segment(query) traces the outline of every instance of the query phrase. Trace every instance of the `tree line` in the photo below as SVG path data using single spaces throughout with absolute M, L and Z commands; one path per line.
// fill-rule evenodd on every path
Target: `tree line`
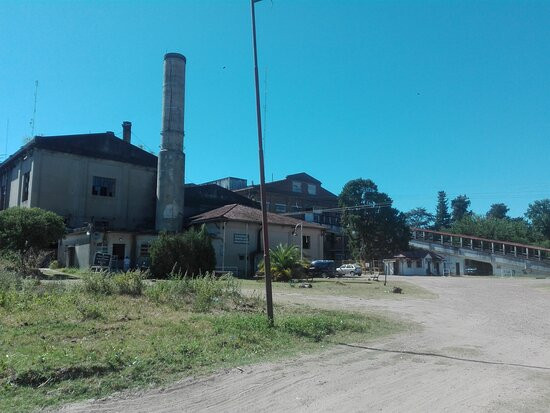
M 509 217 L 509 207 L 503 203 L 494 203 L 485 214 L 477 214 L 470 210 L 471 201 L 465 194 L 457 196 L 449 202 L 445 191 L 439 191 L 437 195 L 436 213 L 432 214 L 423 207 L 415 208 L 407 212 L 402 212 L 393 207 L 393 200 L 388 194 L 379 191 L 378 187 L 372 180 L 359 178 L 349 181 L 344 186 L 339 196 L 339 205 L 342 209 L 342 224 L 343 230 L 349 241 L 349 247 L 355 259 L 366 261 L 377 260 L 390 257 L 398 252 L 407 250 L 410 237 L 410 228 L 424 228 L 505 241 L 537 245 L 550 248 L 550 199 L 537 200 L 530 204 L 523 217 Z
M 449 202 L 445 191 L 439 191 L 437 196 L 436 213 L 432 214 L 422 207 L 415 208 L 405 213 L 407 225 L 411 227 L 430 229 L 505 241 L 537 245 L 550 248 L 550 199 L 537 200 L 530 204 L 522 217 L 512 217 L 508 216 L 509 208 L 505 203 L 493 203 L 485 214 L 477 214 L 470 210 L 471 200 L 465 195 L 459 195 Z

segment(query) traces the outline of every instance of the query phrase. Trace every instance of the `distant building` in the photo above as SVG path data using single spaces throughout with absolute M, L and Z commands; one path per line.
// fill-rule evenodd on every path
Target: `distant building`
M 214 184 L 226 189 L 234 191 L 240 189 L 247 187 L 247 180 L 239 178 L 231 177 L 227 177 L 205 183 L 201 185 L 207 185 Z
M 419 250 L 406 251 L 395 255 L 391 258 L 383 260 L 384 264 L 384 273 L 388 275 L 443 275 L 448 272 L 444 257 L 429 251 L 419 249 Z
M 231 271 L 240 276 L 250 276 L 254 275 L 259 262 L 263 257 L 262 218 L 261 210 L 241 205 L 231 204 L 190 218 L 189 224 L 196 226 L 206 224 L 208 232 L 213 238 L 213 244 L 216 254 L 217 269 Z M 270 249 L 280 244 L 301 245 L 304 259 L 311 260 L 323 258 L 324 229 L 320 224 L 310 223 L 293 218 L 272 213 L 268 213 L 269 237 Z
M 326 228 L 327 232 L 325 239 L 325 259 L 343 260 L 349 257 L 344 236 L 343 237 L 340 221 L 340 212 L 338 208 L 338 196 L 323 188 L 321 182 L 308 174 L 303 173 L 288 175 L 285 179 L 266 183 L 265 187 L 267 208 L 269 212 L 286 215 L 309 222 L 319 224 Z M 260 185 L 253 185 L 234 191 L 237 193 L 259 202 L 260 198 Z

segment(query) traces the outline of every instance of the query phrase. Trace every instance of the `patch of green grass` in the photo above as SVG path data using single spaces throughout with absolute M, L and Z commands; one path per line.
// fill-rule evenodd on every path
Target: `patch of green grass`
M 437 295 L 415 284 L 404 281 L 388 281 L 385 287 L 382 281 L 369 281 L 365 279 L 316 279 L 310 282 L 313 288 L 299 288 L 299 283 L 273 283 L 273 292 L 288 293 L 307 295 L 332 295 L 363 298 L 374 299 L 396 299 L 419 298 L 426 299 L 437 298 Z M 265 281 L 243 280 L 243 289 L 248 290 L 263 291 L 265 288 Z M 392 292 L 395 286 L 402 289 L 402 294 L 396 294 Z
M 64 283 L 31 281 L 5 277 L 3 282 L 5 297 L 0 303 L 0 314 L 2 333 L 0 344 L 0 412 L 24 412 L 84 399 L 102 397 L 119 390 L 160 385 L 186 376 L 203 374 L 222 368 L 284 357 L 302 352 L 309 352 L 338 341 L 363 341 L 400 330 L 404 325 L 376 316 L 367 316 L 352 313 L 276 307 L 276 325 L 270 328 L 264 313 L 264 303 L 257 298 L 241 295 L 237 281 L 231 278 L 219 279 L 214 278 L 169 280 L 142 286 L 142 294 L 128 294 L 125 289 L 87 289 L 85 281 L 77 286 Z

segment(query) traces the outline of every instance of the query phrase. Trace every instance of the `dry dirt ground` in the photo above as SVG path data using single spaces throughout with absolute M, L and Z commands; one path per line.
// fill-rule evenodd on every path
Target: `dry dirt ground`
M 119 396 L 111 399 L 67 406 L 62 412 L 246 412 L 250 411 L 333 412 L 550 412 L 550 280 L 484 278 L 413 277 L 405 279 L 438 294 L 436 299 L 371 300 L 343 297 L 307 297 L 295 294 L 276 295 L 275 300 L 306 302 L 310 305 L 364 311 L 376 311 L 418 323 L 419 327 L 403 333 L 373 342 L 356 345 L 342 344 L 328 351 L 278 363 L 265 363 L 222 372 L 204 379 L 188 379 L 167 388 Z

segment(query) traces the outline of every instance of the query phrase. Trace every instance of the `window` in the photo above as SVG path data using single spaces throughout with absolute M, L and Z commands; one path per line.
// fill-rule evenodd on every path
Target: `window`
M 285 213 L 286 211 L 286 204 L 275 204 L 275 212 L 278 213 Z
M 306 235 L 302 236 L 302 245 L 303 249 L 310 249 L 311 243 L 310 236 Z
M 150 244 L 146 243 L 144 243 L 140 245 L 140 253 L 139 255 L 144 257 L 148 257 L 149 256 L 149 252 Z
M 406 262 L 407 264 L 407 268 L 412 268 L 412 262 L 411 260 L 407 260 Z
M 416 260 L 416 268 L 422 268 L 422 260 L 420 259 L 418 260 Z
M 312 184 L 308 184 L 308 193 L 311 195 L 316 195 L 316 185 Z
M 4 185 L 0 187 L 0 210 L 6 209 L 5 208 L 5 207 L 7 196 L 7 189 L 6 185 Z
M 105 242 L 100 242 L 96 244 L 96 252 L 103 253 L 108 253 L 108 244 Z
M 295 192 L 302 192 L 302 186 L 301 182 L 297 181 L 292 181 L 292 191 Z
M 115 195 L 116 180 L 111 178 L 101 177 L 94 176 L 93 178 L 92 195 L 95 195 L 107 197 L 114 197 Z
M 26 172 L 23 177 L 23 180 L 22 201 L 26 201 L 28 200 L 29 192 L 30 172 Z

